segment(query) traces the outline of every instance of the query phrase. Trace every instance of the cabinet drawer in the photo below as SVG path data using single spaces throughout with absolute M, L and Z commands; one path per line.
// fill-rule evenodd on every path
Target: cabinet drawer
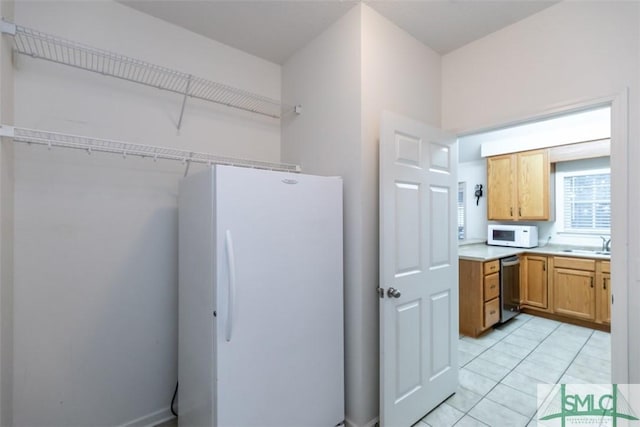
M 488 301 L 495 298 L 499 296 L 500 288 L 499 277 L 499 273 L 495 273 L 485 276 L 484 281 L 484 301 Z
M 574 258 L 562 257 L 554 257 L 554 267 L 559 268 L 567 268 L 576 270 L 595 271 L 595 260 L 591 259 Z
M 608 261 L 601 261 L 601 271 L 604 273 L 610 273 L 610 262 Z
M 499 272 L 500 264 L 499 265 L 499 260 L 495 260 L 493 261 L 485 262 L 484 265 L 484 275 L 486 275 Z
M 484 304 L 484 325 L 483 325 L 485 329 L 490 327 L 498 322 L 500 318 L 500 309 L 499 298 L 496 298 L 490 301 L 489 301 Z

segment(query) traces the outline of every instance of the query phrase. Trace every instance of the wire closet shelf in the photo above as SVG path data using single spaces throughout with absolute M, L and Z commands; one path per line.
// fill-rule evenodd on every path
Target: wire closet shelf
M 182 72 L 105 50 L 93 47 L 21 26 L 2 20 L 0 24 L 2 32 L 13 36 L 15 51 L 21 54 L 137 83 L 184 95 L 180 124 L 184 110 L 184 103 L 187 97 L 195 98 L 262 115 L 273 118 L 280 118 L 284 111 L 299 111 L 292 106 L 283 105 L 280 101 Z
M 214 154 L 174 149 L 170 148 L 103 139 L 38 130 L 0 125 L 0 136 L 10 137 L 16 142 L 32 143 L 54 147 L 61 147 L 85 150 L 89 153 L 100 152 L 119 154 L 126 158 L 128 155 L 154 159 L 178 160 L 184 163 L 218 164 L 288 172 L 299 173 L 301 168 L 297 165 L 276 163 L 241 159 L 212 155 Z

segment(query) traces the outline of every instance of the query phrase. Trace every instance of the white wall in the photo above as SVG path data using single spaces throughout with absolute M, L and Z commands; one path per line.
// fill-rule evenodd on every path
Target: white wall
M 2 138 L 0 142 L 0 290 L 0 425 L 5 426 L 11 425 L 12 402 L 13 336 L 13 258 L 14 214 L 14 153 L 13 146 L 10 140 Z M 13 124 L 14 95 L 11 44 L 11 40 L 3 36 L 0 40 L 0 123 Z M 12 20 L 14 12 L 14 1 L 1 1 L 0 6 L 0 16 Z
M 378 414 L 379 378 L 379 327 L 379 299 L 375 291 L 379 285 L 379 216 L 379 188 L 379 127 L 382 111 L 387 110 L 407 116 L 437 127 L 440 123 L 440 55 L 424 45 L 371 8 L 363 5 L 362 10 L 362 158 L 362 173 L 363 217 L 361 221 L 362 237 L 363 269 L 361 297 L 363 303 L 365 350 L 365 380 L 361 391 L 364 395 L 367 420 Z
M 474 161 L 459 163 L 458 168 L 458 182 L 465 182 L 465 200 L 466 230 L 465 241 L 471 242 L 486 241 L 487 237 L 487 187 L 486 183 L 487 179 L 486 160 L 483 159 Z M 480 199 L 478 205 L 476 205 L 476 199 L 474 195 L 476 183 L 483 186 L 483 195 Z
M 345 392 L 346 416 L 362 418 L 364 394 L 363 383 L 370 372 L 363 365 L 365 348 L 363 333 L 363 304 L 361 300 L 362 272 L 361 268 L 363 255 L 361 249 L 362 233 L 359 227 L 363 213 L 361 186 L 362 180 L 361 154 L 360 103 L 361 96 L 360 73 L 361 42 L 360 27 L 361 11 L 356 6 L 309 44 L 295 54 L 282 66 L 282 102 L 296 100 L 303 105 L 304 114 L 282 122 L 282 161 L 301 164 L 304 171 L 310 173 L 342 176 L 344 181 L 344 251 L 345 345 Z
M 302 116 L 283 121 L 282 134 L 282 161 L 301 163 L 304 170 L 327 175 L 335 174 L 344 176 L 345 196 L 345 247 L 346 415 L 348 424 L 356 426 L 373 425 L 378 415 L 378 353 L 378 301 L 375 290 L 378 285 L 378 128 L 382 109 L 392 110 L 435 125 L 439 124 L 440 86 L 440 67 L 439 56 L 366 6 L 358 5 L 283 65 L 283 100 L 301 102 L 305 111 Z
M 482 134 L 487 140 L 481 147 L 481 155 L 485 157 L 520 151 L 524 151 L 596 140 L 607 139 L 611 138 L 611 109 L 609 106 L 535 122 Z
M 185 169 L 180 163 L 127 158 L 112 155 L 17 145 L 15 167 L 15 252 L 13 425 L 17 426 L 84 425 L 120 425 L 132 422 L 153 423 L 166 418 L 177 375 L 177 185 Z M 222 155 L 272 161 L 279 161 L 280 127 L 279 121 L 189 99 L 180 133 L 175 128 L 182 99 L 176 95 L 30 58 L 18 57 L 15 75 L 15 125 L 208 152 Z M 16 6 L 16 23 L 174 68 L 274 98 L 280 97 L 280 67 L 178 28 L 111 1 L 57 2 L 19 2 Z
M 618 242 L 612 261 L 615 301 L 628 301 L 629 320 L 619 318 L 620 311 L 614 310 L 613 329 L 626 336 L 626 325 L 629 325 L 629 379 L 622 359 L 613 360 L 613 373 L 615 382 L 640 382 L 640 274 L 640 230 L 637 221 L 629 220 L 640 216 L 640 197 L 636 190 L 640 181 L 640 170 L 629 166 L 627 187 L 627 164 L 634 165 L 640 161 L 639 128 L 640 100 L 639 33 L 640 5 L 636 2 L 561 2 L 531 17 L 443 56 L 443 127 L 468 133 L 557 110 L 563 106 L 617 95 L 626 108 L 625 92 L 628 88 L 629 127 L 620 129 L 614 122 L 612 145 L 612 162 L 614 213 L 614 240 Z M 627 352 L 624 346 L 617 349 L 618 354 Z M 628 157 L 625 152 L 627 145 L 626 132 L 628 132 Z M 629 295 L 624 291 L 628 283 Z

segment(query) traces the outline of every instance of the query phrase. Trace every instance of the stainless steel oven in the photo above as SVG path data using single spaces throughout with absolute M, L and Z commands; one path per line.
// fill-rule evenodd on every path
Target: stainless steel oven
M 504 323 L 518 314 L 520 310 L 520 262 L 518 256 L 500 259 L 500 281 L 501 291 L 500 295 L 501 309 L 500 322 Z

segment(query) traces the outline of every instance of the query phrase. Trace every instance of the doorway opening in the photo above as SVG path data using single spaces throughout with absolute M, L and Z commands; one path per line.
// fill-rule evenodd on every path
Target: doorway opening
M 459 138 L 459 182 L 465 187 L 460 190 L 469 194 L 477 184 L 484 185 L 487 197 L 479 201 L 467 200 L 463 207 L 465 222 L 465 237 L 461 239 L 460 254 L 472 252 L 468 247 L 486 243 L 488 223 L 537 225 L 539 232 L 538 249 L 521 249 L 523 281 L 540 281 L 524 292 L 523 312 L 511 321 L 493 326 L 475 338 L 463 336 L 459 339 L 460 390 L 446 402 L 449 407 L 442 410 L 464 418 L 469 416 L 491 425 L 490 419 L 482 419 L 483 414 L 492 413 L 517 425 L 526 425 L 536 414 L 536 383 L 609 383 L 628 377 L 627 367 L 612 373 L 612 360 L 626 361 L 626 306 L 610 321 L 611 285 L 618 295 L 626 295 L 626 273 L 621 262 L 612 276 L 616 241 L 626 230 L 626 202 L 622 198 L 626 192 L 626 118 L 625 96 L 567 107 L 542 116 L 512 125 L 466 135 Z M 548 150 L 550 155 L 549 204 L 550 217 L 542 221 L 488 220 L 486 203 L 491 203 L 491 187 L 487 182 L 487 158 L 532 150 Z M 568 283 L 580 283 L 592 289 L 593 303 L 582 301 L 586 314 L 566 303 Z M 425 418 L 425 423 L 442 415 L 435 410 Z M 610 325 L 615 325 L 614 333 L 608 334 Z M 626 242 L 620 238 L 619 247 L 623 248 Z M 486 264 L 485 260 L 477 258 L 473 260 Z

